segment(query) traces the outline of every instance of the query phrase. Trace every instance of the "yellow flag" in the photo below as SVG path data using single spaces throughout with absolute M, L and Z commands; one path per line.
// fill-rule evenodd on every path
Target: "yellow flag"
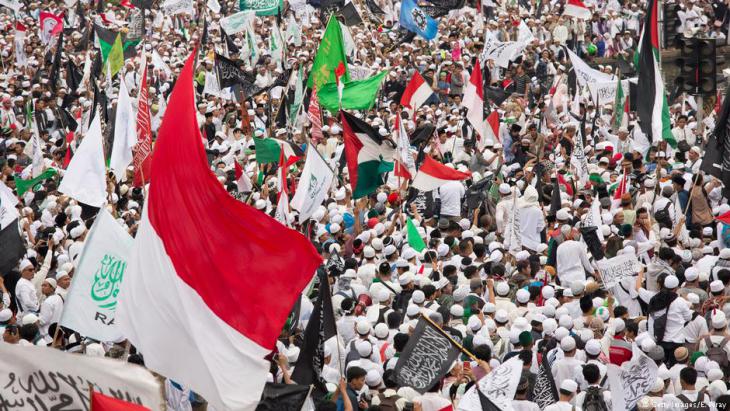
M 107 64 L 105 64 L 105 70 L 111 70 L 110 76 L 114 76 L 115 74 L 119 72 L 124 65 L 124 53 L 123 46 L 121 38 L 121 34 L 117 34 L 114 42 L 107 58 Z

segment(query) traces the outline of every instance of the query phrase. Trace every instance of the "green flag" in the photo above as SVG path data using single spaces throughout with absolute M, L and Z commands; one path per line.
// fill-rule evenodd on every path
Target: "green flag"
M 340 79 L 346 83 L 350 80 L 349 72 L 347 66 L 345 47 L 341 30 L 339 23 L 335 17 L 331 16 L 328 23 L 315 57 L 307 85 L 310 89 L 314 85 L 319 92 L 325 84 L 336 82 L 335 71 L 341 64 L 344 67 L 345 73 Z
M 35 178 L 24 180 L 16 176 L 14 179 L 17 192 L 20 197 L 26 192 L 34 187 L 43 181 L 56 175 L 57 171 L 53 168 L 49 168 Z
M 280 156 L 281 146 L 277 142 L 277 141 L 271 138 L 254 138 L 255 147 L 256 159 L 259 164 L 263 164 L 275 162 L 279 162 Z
M 347 82 L 344 84 L 344 88 L 342 96 L 342 108 L 354 110 L 367 110 L 373 107 L 379 91 L 388 70 L 384 70 L 376 75 L 366 79 Z M 339 109 L 337 84 L 330 83 L 317 90 L 317 95 L 320 105 L 335 114 Z
M 423 239 L 418 232 L 417 228 L 411 219 L 407 217 L 407 236 L 408 244 L 415 250 L 420 252 L 427 247 Z
M 625 98 L 621 80 L 620 73 L 619 74 L 617 82 L 617 87 L 614 104 L 613 106 L 615 115 L 614 116 L 614 120 L 612 125 L 614 130 L 616 130 L 621 127 L 623 121 L 624 111 L 624 98 Z
M 118 34 L 107 57 L 107 60 L 105 66 L 105 70 L 111 70 L 110 76 L 112 77 L 121 70 L 124 65 L 124 51 L 121 36 L 121 34 Z

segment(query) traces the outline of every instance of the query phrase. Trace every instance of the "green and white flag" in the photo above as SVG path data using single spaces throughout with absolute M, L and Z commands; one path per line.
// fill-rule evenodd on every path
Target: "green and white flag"
M 249 60 L 252 65 L 255 63 L 257 56 L 257 44 L 255 32 L 249 28 L 246 29 L 246 43 L 247 55 Z
M 290 115 L 289 117 L 291 125 L 295 124 L 297 117 L 303 101 L 304 93 L 304 89 L 303 78 L 304 74 L 303 70 L 303 66 L 300 67 L 296 74 L 294 98 L 290 110 Z
M 299 219 L 300 223 L 306 222 L 322 203 L 326 197 L 334 177 L 334 173 L 327 164 L 320 154 L 314 149 L 312 144 L 308 144 L 307 157 L 302 172 L 301 178 L 295 194 L 290 203 L 291 208 L 299 211 Z
M 125 338 L 115 326 L 115 313 L 118 297 L 133 245 L 133 239 L 103 206 L 91 229 L 79 259 L 78 267 L 65 302 L 63 313 L 60 321 L 61 325 L 73 329 L 82 335 L 101 341 L 119 342 Z
M 279 13 L 283 8 L 283 0 L 240 0 L 239 7 L 241 11 L 254 11 L 257 16 L 264 16 L 275 15 Z
M 296 21 L 293 14 L 291 14 L 287 23 L 287 30 L 285 34 L 287 43 L 291 43 L 298 47 L 302 46 L 302 34 L 299 25 Z
M 230 36 L 243 31 L 250 30 L 251 22 L 255 16 L 255 13 L 248 11 L 243 11 L 231 15 L 227 17 L 220 19 L 219 23 L 222 29 Z

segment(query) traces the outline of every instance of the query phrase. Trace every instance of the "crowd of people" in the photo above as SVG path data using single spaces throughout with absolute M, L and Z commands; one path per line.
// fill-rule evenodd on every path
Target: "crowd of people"
M 377 191 L 355 200 L 345 164 L 343 126 L 338 113 L 323 111 L 321 138 L 313 138 L 307 110 L 312 90 L 306 92 L 301 110 L 290 110 L 297 83 L 306 81 L 328 18 L 327 11 L 302 2 L 286 2 L 280 15 L 255 17 L 251 31 L 226 36 L 219 21 L 238 10 L 238 2 L 195 2 L 194 14 L 166 15 L 156 3 L 144 11 L 127 2 L 26 2 L 16 11 L 0 6 L 0 128 L 0 182 L 17 197 L 18 225 L 26 250 L 24 257 L 0 277 L 2 343 L 34 345 L 144 364 L 144 355 L 119 343 L 97 341 L 57 325 L 97 210 L 57 191 L 67 166 L 93 115 L 101 115 L 107 151 L 111 149 L 120 81 L 132 97 L 139 94 L 141 65 L 147 63 L 153 140 L 164 118 L 166 103 L 186 58 L 199 43 L 200 53 L 195 73 L 198 120 L 211 171 L 233 196 L 274 218 L 280 189 L 276 163 L 259 164 L 255 150 L 257 137 L 285 140 L 304 154 L 311 144 L 335 171 L 335 180 L 323 204 L 304 222 L 294 210 L 287 224 L 309 238 L 321 254 L 331 288 L 337 335 L 325 343 L 322 377 L 328 392 L 316 403 L 317 410 L 457 410 L 463 393 L 506 360 L 518 356 L 524 363 L 512 409 L 537 411 L 533 388 L 542 362 L 549 361 L 559 399 L 545 410 L 612 409 L 606 366 L 628 363 L 641 352 L 659 365 L 656 380 L 635 406 L 642 411 L 665 409 L 722 410 L 729 403 L 730 337 L 728 326 L 730 283 L 730 219 L 721 218 L 730 211 L 724 182 L 702 170 L 707 140 L 729 120 L 709 102 L 699 106 L 694 96 L 672 93 L 669 98 L 673 143 L 656 137 L 647 148 L 635 108 L 629 111 L 623 124 L 614 120 L 623 109 L 610 101 L 594 102 L 588 87 L 576 86 L 568 48 L 593 68 L 609 75 L 630 65 L 641 37 L 647 1 L 586 0 L 593 17 L 584 20 L 562 14 L 564 2 L 502 0 L 460 4 L 440 19 L 437 39 L 407 38 L 398 26 L 400 3 L 375 0 L 356 3 L 363 22 L 342 27 L 350 72 L 361 78 L 389 69 L 374 108 L 355 113 L 387 140 L 397 141 L 397 116 L 411 137 L 430 131 L 408 149 L 418 165 L 426 156 L 471 176 L 463 181 L 450 181 L 429 192 L 420 192 L 390 171 Z M 469 353 L 460 355 L 443 378 L 423 394 L 398 382 L 393 370 L 420 316 L 428 317 Z M 494 140 L 479 143 L 461 102 L 486 41 L 522 41 L 529 30 L 527 45 L 503 68 L 492 60 L 481 61 L 485 86 L 507 94 L 499 102 L 485 97 L 486 113 L 497 112 L 500 120 Z M 302 336 L 321 286 L 304 289 L 294 327 L 283 327 L 269 381 L 290 383 L 303 343 Z M 725 45 L 728 27 L 727 2 L 699 0 L 677 0 L 680 34 L 703 34 Z M 135 184 L 132 164 L 124 176 L 109 175 L 107 209 L 133 237 L 145 205 L 145 188 Z M 134 42 L 118 76 L 95 74 L 94 61 L 101 47 L 93 35 L 96 26 L 128 34 L 141 13 L 143 24 L 142 40 Z M 225 55 L 247 73 L 262 93 L 249 97 L 218 86 L 214 54 Z M 41 11 L 63 16 L 62 65 L 54 72 L 56 46 L 46 41 L 38 20 Z M 205 399 L 170 380 L 166 385 L 169 410 L 205 409 Z M 417 71 L 434 92 L 415 112 L 400 105 L 404 89 Z M 598 256 L 608 259 L 625 256 L 638 261 L 632 274 L 606 286 Z M 582 179 L 571 158 L 576 146 L 583 147 L 590 179 Z M 34 177 L 39 161 L 43 171 L 56 171 L 22 193 L 16 182 Z M 288 167 L 287 184 L 294 193 L 305 158 Z M 408 218 L 426 247 L 415 249 Z M 238 167 L 252 184 L 246 187 L 236 184 Z M 272 37 L 285 40 L 284 52 L 272 50 Z M 234 264 L 267 264 L 265 255 L 258 261 L 230 261 Z M 83 78 L 71 82 L 74 66 Z M 33 146 L 34 132 L 40 135 L 41 146 Z

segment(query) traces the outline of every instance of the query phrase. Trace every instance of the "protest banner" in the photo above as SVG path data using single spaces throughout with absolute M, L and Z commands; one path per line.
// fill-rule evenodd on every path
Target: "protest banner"
M 0 344 L 0 404 L 0 409 L 35 410 L 89 410 L 89 384 L 93 385 L 95 392 L 147 407 L 152 411 L 162 410 L 163 401 L 158 381 L 151 372 L 140 366 L 117 360 L 72 354 L 45 347 L 7 344 Z
M 178 14 L 187 13 L 185 14 L 193 15 L 194 13 L 193 0 L 166 0 L 162 5 L 162 9 L 165 14 L 171 16 Z
M 256 16 L 263 16 L 274 15 L 278 13 L 280 9 L 283 9 L 283 0 L 240 0 L 240 10 L 243 11 L 255 12 Z
M 624 278 L 633 276 L 639 271 L 639 262 L 635 255 L 623 254 L 610 259 L 605 259 L 597 262 L 598 268 L 603 281 L 604 286 L 608 289 L 616 285 Z
M 242 11 L 221 19 L 219 22 L 222 29 L 229 35 L 233 35 L 237 33 L 241 32 L 247 29 L 255 15 L 255 13 L 251 11 Z
M 658 372 L 658 368 L 655 362 L 634 345 L 632 360 L 624 363 L 621 367 L 612 364 L 608 365 L 607 374 L 609 385 L 612 395 L 612 407 L 613 411 L 622 411 L 634 409 L 637 402 L 643 397 L 650 392 L 656 380 Z
M 458 410 L 462 411 L 481 410 L 482 406 L 479 396 L 479 391 L 495 406 L 502 411 L 512 411 L 511 405 L 522 373 L 523 362 L 516 356 L 494 369 L 466 392 L 459 403 Z
M 440 380 L 448 371 L 454 361 L 458 356 L 459 350 L 445 334 L 424 318 L 421 318 L 416 326 L 414 332 L 399 358 L 394 370 L 395 378 L 401 386 L 409 386 L 421 393 L 425 392 Z
M 578 84 L 582 87 L 592 83 L 602 83 L 613 82 L 615 87 L 616 80 L 614 75 L 605 73 L 592 68 L 586 63 L 576 54 L 569 49 L 566 48 L 577 79 Z M 614 101 L 607 97 L 607 99 L 602 101 Z
M 482 57 L 482 61 L 490 60 L 494 60 L 497 65 L 504 68 L 507 68 L 512 59 L 516 58 L 522 52 L 526 46 L 524 42 L 501 42 L 491 37 L 488 37 L 485 42 Z
M 593 102 L 614 102 L 617 88 L 617 80 L 612 81 L 600 82 L 589 82 L 587 85 Z M 621 80 L 622 88 L 625 90 L 629 90 L 629 79 Z

